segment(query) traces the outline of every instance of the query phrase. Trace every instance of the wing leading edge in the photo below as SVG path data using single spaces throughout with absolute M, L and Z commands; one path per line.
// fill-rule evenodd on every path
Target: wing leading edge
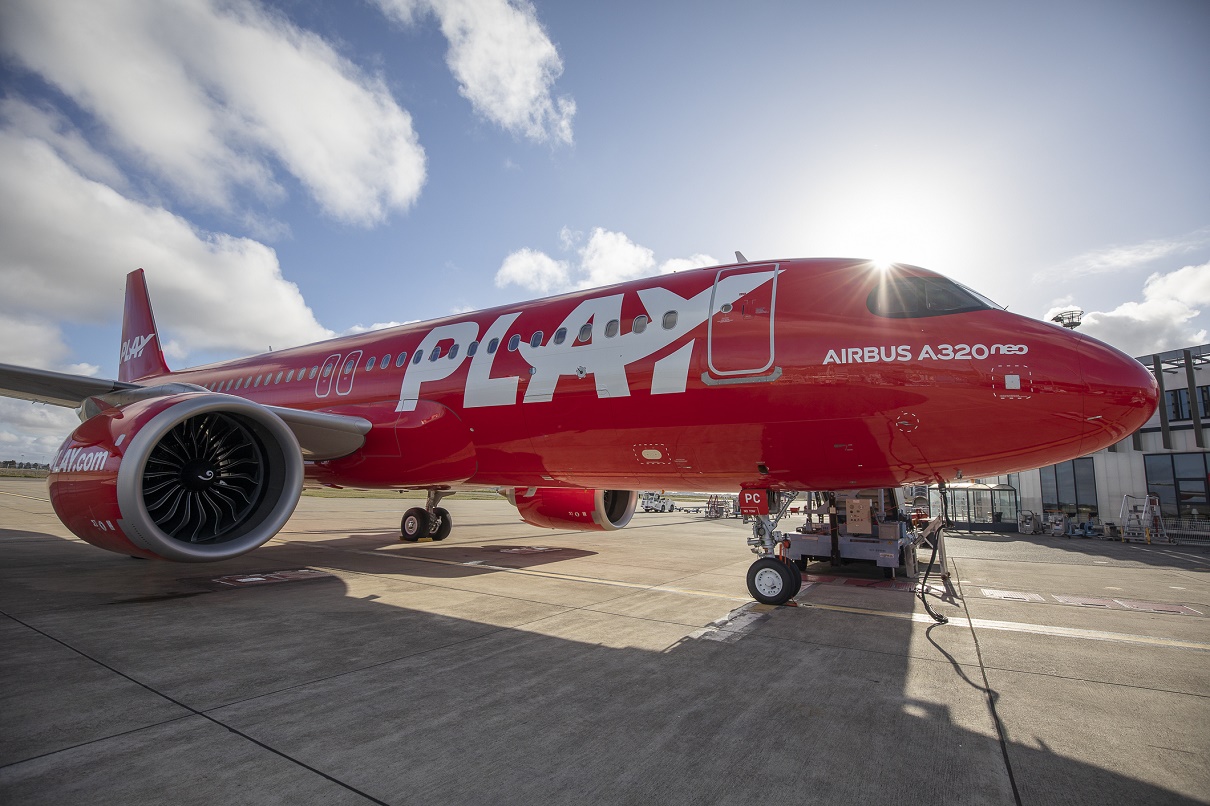
M 72 408 L 78 408 L 86 399 L 125 390 L 139 388 L 134 384 L 106 379 L 62 373 L 46 370 L 0 364 L 0 395 Z
M 109 403 L 119 405 L 125 400 L 193 391 L 185 384 L 169 384 L 162 386 L 144 386 L 120 381 L 61 373 L 53 371 L 0 364 L 0 395 L 13 398 L 78 409 L 90 399 L 112 397 Z M 363 417 L 308 411 L 268 405 L 269 410 L 285 422 L 298 440 L 303 458 L 314 461 L 333 459 L 349 455 L 361 448 L 373 423 Z M 196 391 L 207 391 L 197 386 Z

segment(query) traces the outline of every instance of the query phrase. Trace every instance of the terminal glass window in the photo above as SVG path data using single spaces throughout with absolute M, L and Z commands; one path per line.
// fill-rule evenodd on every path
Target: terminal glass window
M 1097 498 L 1094 464 L 1091 458 L 1085 457 L 1039 469 L 1044 512 L 1060 511 L 1081 521 L 1091 517 L 1100 517 Z
M 1159 497 L 1163 516 L 1192 519 L 1210 519 L 1210 464 L 1207 460 L 1209 453 L 1185 453 L 1149 455 L 1144 457 L 1148 493 Z

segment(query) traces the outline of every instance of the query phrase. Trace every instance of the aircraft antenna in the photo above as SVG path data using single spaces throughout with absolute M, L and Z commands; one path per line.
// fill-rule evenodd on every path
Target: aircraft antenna
M 743 255 L 741 251 L 737 250 L 736 249 L 735 254 L 737 262 L 741 263 L 745 263 L 749 262 L 745 256 Z

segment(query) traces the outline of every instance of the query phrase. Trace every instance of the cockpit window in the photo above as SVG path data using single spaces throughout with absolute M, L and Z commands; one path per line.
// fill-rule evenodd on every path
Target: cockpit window
M 899 277 L 883 279 L 868 296 L 867 303 L 869 310 L 877 315 L 892 318 L 912 318 L 942 315 L 986 309 L 995 307 L 993 303 L 947 278 L 939 277 Z

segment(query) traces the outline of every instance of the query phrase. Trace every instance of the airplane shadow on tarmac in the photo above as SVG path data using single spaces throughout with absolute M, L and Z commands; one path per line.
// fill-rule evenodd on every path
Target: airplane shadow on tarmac
M 17 548 L 0 572 L 6 652 L 0 701 L 6 715 L 0 743 L 0 796 L 12 803 L 117 802 L 361 802 L 358 793 L 385 803 L 820 803 L 865 802 L 987 803 L 1196 803 L 1125 773 L 1073 760 L 1034 737 L 1000 743 L 981 672 L 957 625 L 925 630 L 909 621 L 808 608 L 747 607 L 719 621 L 692 596 L 622 589 L 559 603 L 493 589 L 437 588 L 410 580 L 438 577 L 455 581 L 503 572 L 428 563 L 409 563 L 404 577 L 389 558 L 301 544 L 272 544 L 238 559 L 206 566 L 207 578 L 270 569 L 325 568 L 343 576 L 196 595 L 130 602 L 130 595 L 194 591 L 180 565 L 133 561 L 48 535 L 0 530 L 4 546 Z M 1010 760 L 1020 798 L 1015 796 L 1005 757 Z

